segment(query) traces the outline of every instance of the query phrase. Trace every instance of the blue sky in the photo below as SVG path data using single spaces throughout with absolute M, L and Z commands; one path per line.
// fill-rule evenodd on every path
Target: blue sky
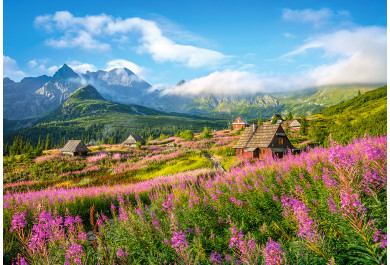
M 357 83 L 386 83 L 386 1 L 189 1 L 38 1 L 18 1 L 4 0 L 4 49 L 3 53 L 4 75 L 18 81 L 25 76 L 51 75 L 65 62 L 79 73 L 125 66 L 158 88 L 170 87 L 182 79 L 190 81 L 184 86 L 166 89 L 169 93 L 184 94 L 194 94 L 209 93 L 230 95 L 235 94 L 280 91 L 318 86 Z

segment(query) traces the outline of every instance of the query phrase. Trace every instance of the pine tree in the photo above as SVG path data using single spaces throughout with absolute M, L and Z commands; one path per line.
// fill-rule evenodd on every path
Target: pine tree
M 275 112 L 273 117 L 271 121 L 271 124 L 276 124 L 277 120 L 277 117 L 276 112 Z
M 257 124 L 259 126 L 263 125 L 263 122 L 261 117 L 259 117 Z
M 307 135 L 308 131 L 308 123 L 305 117 L 303 115 L 301 118 L 300 130 L 300 134 L 303 135 Z
M 45 150 L 49 150 L 51 147 L 50 136 L 51 135 L 47 134 L 45 145 Z
M 212 136 L 212 135 L 208 127 L 204 127 L 204 129 L 202 133 L 202 138 L 204 139 L 213 137 Z
M 109 143 L 110 145 L 114 144 L 114 139 L 112 135 L 109 139 Z
M 5 144 L 3 148 L 3 156 L 8 156 L 9 154 L 9 148 L 8 144 Z
M 38 141 L 35 148 L 37 150 L 39 150 L 41 146 L 41 138 L 39 135 Z
M 287 121 L 291 121 L 293 118 L 292 114 L 290 111 L 287 118 Z
M 356 96 L 360 96 L 361 95 L 361 91 L 359 89 L 358 91 L 358 95 Z
M 286 123 L 285 130 L 286 134 L 289 134 L 291 129 L 290 125 L 288 121 L 288 119 Z

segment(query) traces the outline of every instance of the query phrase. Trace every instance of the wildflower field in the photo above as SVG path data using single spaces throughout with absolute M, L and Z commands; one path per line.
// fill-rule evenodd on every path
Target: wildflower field
M 10 162 L 5 164 L 4 205 L 4 260 L 18 264 L 380 264 L 386 264 L 387 230 L 386 208 L 387 202 L 387 137 L 365 137 L 344 145 L 332 142 L 328 148 L 316 147 L 298 155 L 249 161 L 235 159 L 230 148 L 239 137 L 228 131 L 215 132 L 212 138 L 187 141 L 175 137 L 153 142 L 145 150 L 129 149 L 116 145 L 91 147 L 94 153 L 86 158 L 63 157 L 52 151 L 45 156 L 17 165 Z M 206 151 L 220 158 L 227 172 L 216 171 L 208 160 L 201 155 Z M 90 230 L 94 235 L 94 241 L 88 240 Z

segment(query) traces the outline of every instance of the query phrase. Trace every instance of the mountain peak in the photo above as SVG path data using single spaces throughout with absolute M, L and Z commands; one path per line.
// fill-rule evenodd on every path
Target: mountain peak
M 184 80 L 180 80 L 176 85 L 176 86 L 180 86 L 184 84 L 185 83 L 187 82 Z
M 74 93 L 69 96 L 68 101 L 76 100 L 80 101 L 87 100 L 99 100 L 104 101 L 105 99 L 100 95 L 96 89 L 96 88 L 89 84 L 85 86 L 78 88 Z
M 64 79 L 75 78 L 79 78 L 79 75 L 74 72 L 67 64 L 64 64 L 61 68 L 57 70 L 57 71 L 53 76 L 54 79 Z

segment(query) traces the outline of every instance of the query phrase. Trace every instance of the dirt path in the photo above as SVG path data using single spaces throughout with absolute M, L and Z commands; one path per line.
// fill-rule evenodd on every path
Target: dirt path
M 219 162 L 217 158 L 215 158 L 212 154 L 208 153 L 204 153 L 204 155 L 213 165 L 215 169 L 219 171 L 226 172 L 225 170 Z

